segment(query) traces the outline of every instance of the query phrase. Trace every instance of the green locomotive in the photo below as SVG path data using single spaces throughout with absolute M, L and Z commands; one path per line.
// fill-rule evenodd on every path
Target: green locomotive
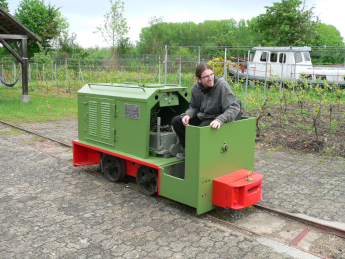
M 237 121 L 225 124 L 219 129 L 213 129 L 209 126 L 205 127 L 186 126 L 186 159 L 182 160 L 175 158 L 178 140 L 170 124 L 173 117 L 184 112 L 188 107 L 190 93 L 187 88 L 177 85 L 125 83 L 123 84 L 87 84 L 78 91 L 78 140 L 73 141 L 73 165 L 78 166 L 99 164 L 104 175 L 112 182 L 121 181 L 127 174 L 136 178 L 138 186 L 145 194 L 152 195 L 157 194 L 190 206 L 196 208 L 198 214 L 202 214 L 218 206 L 239 209 L 250 206 L 261 200 L 261 191 L 263 175 L 253 172 L 254 162 L 255 127 L 255 118 L 243 117 Z

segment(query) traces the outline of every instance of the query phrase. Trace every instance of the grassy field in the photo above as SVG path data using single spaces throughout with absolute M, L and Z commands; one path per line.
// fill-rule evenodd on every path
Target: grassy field
M 9 88 L 2 86 L 0 89 L 0 120 L 2 120 L 10 123 L 37 122 L 70 118 L 77 118 L 77 96 L 75 92 L 65 93 L 50 92 L 46 93 L 42 91 L 29 91 L 30 98 L 30 102 L 25 103 L 20 101 L 20 97 L 22 94 L 22 89 L 19 87 Z

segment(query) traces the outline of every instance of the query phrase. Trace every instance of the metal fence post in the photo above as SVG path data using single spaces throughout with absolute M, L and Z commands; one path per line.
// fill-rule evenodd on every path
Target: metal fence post
M 224 74 L 223 75 L 225 80 L 227 80 L 227 64 L 226 66 L 227 58 L 227 48 L 225 48 L 225 52 L 224 56 L 225 54 L 224 59 Z
M 161 59 L 159 55 L 159 69 L 158 67 L 159 71 L 159 84 L 161 84 Z
M 239 63 L 240 65 L 239 58 L 239 53 L 238 55 L 237 68 L 237 82 L 239 85 L 239 74 L 240 68 Z
M 66 74 L 66 87 L 68 83 L 68 78 L 67 80 L 68 75 L 67 72 L 68 74 L 67 69 L 67 60 L 65 60 Z
M 198 47 L 198 64 L 200 64 L 200 62 L 201 56 L 200 58 L 201 54 L 201 47 Z
M 294 100 L 294 93 L 295 89 L 296 77 L 296 61 L 295 59 L 294 70 L 294 83 L 293 87 L 292 100 Z
M 182 66 L 181 68 L 182 64 L 181 55 L 180 57 L 179 71 L 179 84 L 181 87 L 181 76 Z
M 212 69 L 214 72 L 214 57 L 212 57 Z
M 20 76 L 20 84 L 22 84 L 23 83 L 22 76 Z M 20 65 L 20 71 L 23 71 L 22 64 L 18 64 Z
M 246 109 L 247 103 L 247 96 L 248 82 L 248 74 L 249 66 L 248 68 L 248 63 L 247 61 L 247 65 L 246 78 L 246 82 L 245 97 L 245 102 L 244 109 Z M 245 59 L 244 62 L 245 64 Z
M 31 64 L 29 62 L 29 75 L 30 85 L 31 83 Z
M 167 66 L 168 58 L 167 49 L 167 45 L 165 45 L 165 73 L 164 80 L 164 84 L 167 84 Z
M 282 64 L 281 74 L 280 78 L 281 76 L 280 90 L 280 94 L 281 94 L 283 82 L 283 70 L 285 58 L 283 53 Z
M 2 76 L 4 79 L 4 71 L 3 58 L 2 61 Z M 2 84 L 2 83 L 1 82 L 1 84 Z
M 266 57 L 266 63 L 265 72 L 265 76 L 264 91 L 264 99 L 266 94 L 267 79 L 267 72 L 268 64 L 268 60 Z
M 51 70 L 52 74 L 51 72 L 52 78 L 52 86 L 53 84 L 53 76 L 54 78 L 53 71 L 54 63 L 52 60 L 51 66 Z

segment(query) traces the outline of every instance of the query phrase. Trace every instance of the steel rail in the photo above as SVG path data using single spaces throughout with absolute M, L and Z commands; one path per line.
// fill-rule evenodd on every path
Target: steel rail
M 264 206 L 255 204 L 254 207 L 258 209 L 267 211 L 278 214 L 278 215 L 289 218 L 293 220 L 298 221 L 304 224 L 312 226 L 318 229 L 323 231 L 340 237 L 345 238 L 345 229 L 341 229 L 333 226 L 328 225 L 315 221 L 307 219 L 304 218 L 281 210 L 271 208 Z
M 0 123 L 7 125 L 20 130 L 24 131 L 28 133 L 33 134 L 40 137 L 53 141 L 60 144 L 68 147 L 72 147 L 72 145 L 71 144 L 67 144 L 63 142 L 57 140 L 40 134 L 36 132 L 28 130 L 17 125 L 12 124 L 5 122 L 1 120 L 0 119 Z
M 279 239 L 273 238 L 268 235 L 263 234 L 247 228 L 237 225 L 228 221 L 226 221 L 210 215 L 207 215 L 207 217 L 226 224 L 250 233 L 273 240 L 286 245 L 310 254 L 324 259 L 330 259 L 327 257 L 314 252 L 304 249 L 286 242 Z

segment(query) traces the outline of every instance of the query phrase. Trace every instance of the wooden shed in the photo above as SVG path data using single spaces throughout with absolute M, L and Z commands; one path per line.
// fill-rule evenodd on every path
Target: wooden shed
M 4 9 L 5 8 L 0 7 L 0 43 L 21 63 L 22 67 L 22 90 L 21 101 L 26 102 L 30 102 L 30 97 L 28 91 L 28 58 L 27 43 L 29 40 L 36 41 L 41 41 L 41 38 L 36 35 L 24 25 L 15 18 Z M 8 44 L 9 42 L 14 43 L 16 51 Z

